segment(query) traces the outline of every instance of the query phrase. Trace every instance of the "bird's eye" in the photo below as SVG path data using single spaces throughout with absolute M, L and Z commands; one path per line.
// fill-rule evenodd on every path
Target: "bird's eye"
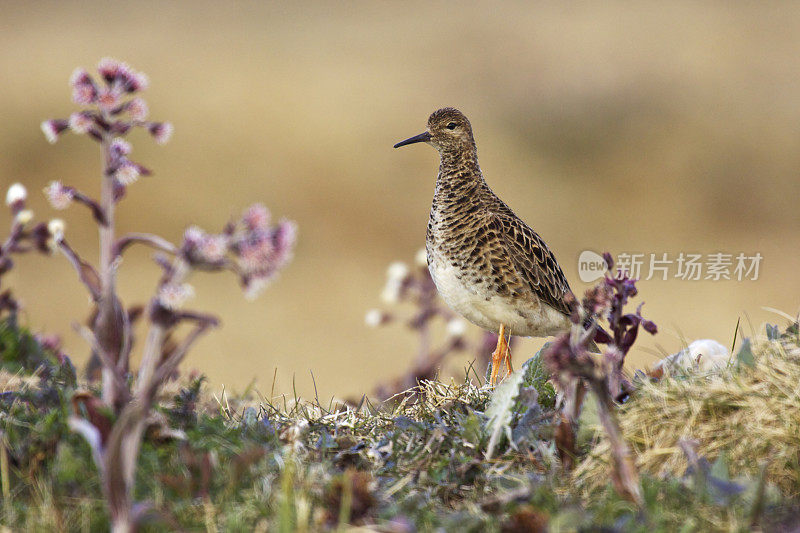
M 451 122 L 446 126 L 449 130 L 453 130 L 456 128 L 457 124 L 453 122 Z

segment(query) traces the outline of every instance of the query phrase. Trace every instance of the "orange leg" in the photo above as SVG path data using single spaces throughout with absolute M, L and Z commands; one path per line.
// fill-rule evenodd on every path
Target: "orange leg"
M 492 355 L 492 369 L 490 381 L 490 384 L 493 388 L 497 382 L 497 378 L 500 364 L 504 359 L 506 363 L 507 372 L 511 371 L 509 347 L 505 337 L 505 326 L 501 324 L 498 336 L 498 340 L 496 348 Z

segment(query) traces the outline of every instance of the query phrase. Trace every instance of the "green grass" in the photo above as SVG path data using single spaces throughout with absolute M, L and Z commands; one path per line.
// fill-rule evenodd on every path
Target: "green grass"
M 160 398 L 157 411 L 163 416 L 149 430 L 140 458 L 135 497 L 146 506 L 144 531 L 191 530 L 224 531 L 314 531 L 376 524 L 390 531 L 526 531 L 547 525 L 551 531 L 586 530 L 655 531 L 746 530 L 756 517 L 766 529 L 789 520 L 799 504 L 770 485 L 759 491 L 759 478 L 730 478 L 725 465 L 718 462 L 706 473 L 659 477 L 643 474 L 644 509 L 639 510 L 616 495 L 608 480 L 587 493 L 560 470 L 552 440 L 553 391 L 534 359 L 521 371 L 525 374 L 510 406 L 511 418 L 490 461 L 485 457 L 492 430 L 485 414 L 491 400 L 490 390 L 468 383 L 429 382 L 380 406 L 365 400 L 358 406 L 289 400 L 271 401 L 251 392 L 243 395 L 214 397 L 202 379 L 180 382 Z M 17 531 L 104 531 L 107 519 L 96 470 L 87 443 L 67 429 L 66 418 L 72 412 L 71 395 L 79 386 L 73 369 L 44 352 L 25 330 L 5 321 L 0 329 L 2 432 L 2 494 L 1 523 Z

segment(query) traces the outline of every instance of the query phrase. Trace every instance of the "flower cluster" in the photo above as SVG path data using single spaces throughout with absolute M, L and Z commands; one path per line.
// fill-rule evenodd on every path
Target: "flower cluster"
M 148 105 L 137 93 L 148 87 L 148 77 L 122 62 L 107 58 L 100 61 L 96 78 L 84 69 L 77 69 L 69 80 L 74 102 L 84 107 L 66 118 L 43 121 L 41 128 L 49 142 L 54 142 L 67 130 L 100 142 L 103 163 L 100 197 L 96 200 L 61 181 L 53 181 L 43 191 L 54 209 L 65 209 L 76 203 L 89 207 L 99 227 L 99 260 L 93 266 L 65 241 L 63 223 L 56 220 L 37 226 L 29 234 L 34 247 L 60 250 L 74 268 L 96 306 L 89 327 L 78 330 L 91 347 L 93 362 L 102 377 L 102 399 L 92 393 L 80 400 L 84 406 L 96 406 L 102 409 L 76 410 L 76 415 L 70 418 L 70 427 L 84 436 L 93 449 L 114 531 L 135 530 L 133 491 L 137 460 L 147 419 L 158 392 L 173 375 L 195 342 L 219 321 L 213 315 L 183 308 L 195 291 L 187 281 L 194 270 L 232 271 L 239 276 L 248 296 L 254 296 L 290 261 L 296 240 L 296 225 L 284 219 L 272 225 L 267 209 L 256 204 L 218 234 L 209 234 L 194 225 L 186 231 L 180 247 L 155 234 L 133 232 L 117 235 L 115 224 L 116 205 L 124 198 L 128 187 L 150 171 L 130 158 L 132 146 L 124 137 L 135 128 L 144 128 L 161 145 L 173 135 L 170 123 L 147 121 Z M 155 259 L 163 272 L 145 314 L 140 306 L 126 308 L 117 291 L 117 273 L 124 251 L 137 242 L 158 250 Z M 0 252 L 0 273 L 9 250 L 18 252 L 25 233 L 22 229 L 31 216 L 25 208 L 26 193 L 22 185 L 11 186 L 6 200 L 16 218 L 12 237 Z M 137 375 L 132 380 L 131 355 L 134 348 L 133 321 L 141 314 L 150 320 Z M 177 330 L 182 323 L 191 325 L 181 336 Z
M 273 280 L 281 269 L 287 265 L 292 258 L 296 240 L 297 227 L 294 222 L 283 219 L 273 225 L 268 209 L 260 204 L 255 204 L 246 210 L 237 222 L 229 224 L 220 234 L 210 234 L 195 226 L 188 228 L 184 234 L 181 253 L 186 261 L 195 268 L 216 270 L 226 268 L 230 269 L 237 273 L 248 298 L 253 298 Z
M 13 217 L 9 235 L 6 240 L 0 243 L 0 277 L 13 268 L 12 255 L 35 251 L 48 254 L 52 252 L 63 238 L 64 222 L 58 219 L 31 225 L 34 215 L 32 210 L 27 207 L 27 200 L 28 196 L 26 188 L 21 183 L 14 183 L 8 189 L 6 195 L 6 205 L 10 210 Z M 10 290 L 5 290 L 0 295 L 0 313 L 7 311 L 13 313 L 20 307 Z
M 87 108 L 73 113 L 66 119 L 53 119 L 44 121 L 40 126 L 48 142 L 55 143 L 61 135 L 68 130 L 79 135 L 86 135 L 97 141 L 110 144 L 110 158 L 106 171 L 115 178 L 115 196 L 118 201 L 124 194 L 125 187 L 136 181 L 140 176 L 151 174 L 148 169 L 128 158 L 131 148 L 122 138 L 134 128 L 139 127 L 146 129 L 158 144 L 164 144 L 170 139 L 173 129 L 171 123 L 147 121 L 148 106 L 145 100 L 135 94 L 146 89 L 149 84 L 148 78 L 125 63 L 111 58 L 102 58 L 97 67 L 99 82 L 84 68 L 75 69 L 70 79 L 73 102 Z
M 605 381 L 612 397 L 617 398 L 628 386 L 622 374 L 625 357 L 636 340 L 640 324 L 650 335 L 657 333 L 657 325 L 641 315 L 642 303 L 631 313 L 625 313 L 624 309 L 630 298 L 637 296 L 636 280 L 629 277 L 627 272 L 619 270 L 615 276 L 610 275 L 614 265 L 611 255 L 607 253 L 603 255 L 609 273 L 595 286 L 586 291 L 580 303 L 571 293 L 569 298 L 573 311 L 570 317 L 573 326 L 571 330 L 559 336 L 545 352 L 546 360 L 557 378 L 564 380 L 583 379 L 593 382 Z M 601 358 L 596 358 L 592 353 L 595 343 L 607 345 Z M 609 333 L 599 323 L 602 319 L 606 321 Z

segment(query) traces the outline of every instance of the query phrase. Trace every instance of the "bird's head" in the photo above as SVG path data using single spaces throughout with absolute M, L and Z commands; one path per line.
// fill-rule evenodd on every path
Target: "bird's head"
M 440 153 L 449 152 L 455 152 L 467 150 L 474 150 L 474 141 L 470 123 L 466 116 L 458 110 L 453 108 L 442 108 L 431 114 L 428 120 L 427 131 L 393 145 L 395 148 L 419 142 L 425 142 L 436 148 Z

